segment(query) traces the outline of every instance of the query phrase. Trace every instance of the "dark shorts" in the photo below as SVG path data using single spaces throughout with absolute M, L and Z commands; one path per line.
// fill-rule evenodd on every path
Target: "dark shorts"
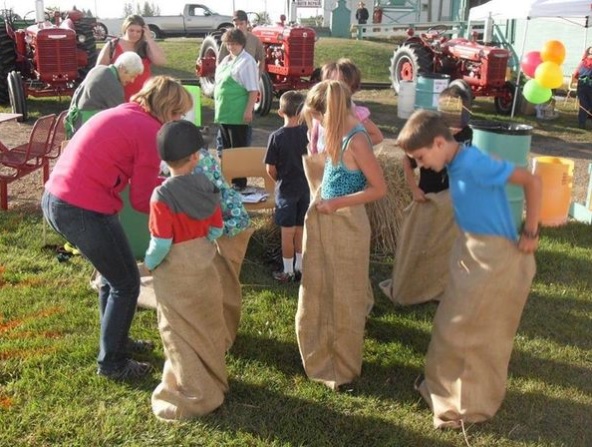
M 310 202 L 309 194 L 308 192 L 299 197 L 293 197 L 287 198 L 276 196 L 276 203 L 274 219 L 276 224 L 282 227 L 304 226 L 304 218 Z

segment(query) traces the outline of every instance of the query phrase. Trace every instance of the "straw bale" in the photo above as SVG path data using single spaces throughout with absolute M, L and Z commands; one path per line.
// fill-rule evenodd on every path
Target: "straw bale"
M 403 151 L 397 150 L 381 150 L 376 152 L 377 159 L 382 168 L 387 186 L 387 193 L 385 197 L 375 202 L 369 203 L 366 207 L 372 231 L 372 252 L 388 255 L 394 255 L 399 231 L 404 219 L 404 209 L 412 202 L 412 195 L 406 184 L 402 161 Z

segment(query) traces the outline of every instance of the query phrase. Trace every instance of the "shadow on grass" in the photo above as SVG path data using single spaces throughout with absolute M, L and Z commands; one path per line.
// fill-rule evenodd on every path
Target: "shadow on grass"
M 203 422 L 214 428 L 227 431 L 230 435 L 247 432 L 271 444 L 275 441 L 291 445 L 367 447 L 372 446 L 420 446 L 443 447 L 458 445 L 440 439 L 436 430 L 431 437 L 428 432 L 419 429 L 413 430 L 382 419 L 363 415 L 364 410 L 346 397 L 339 399 L 345 407 L 340 410 L 327 403 L 306 399 L 302 399 L 271 391 L 267 388 L 234 381 L 231 385 L 232 392 L 228 397 L 223 407 Z
M 469 441 L 473 435 L 483 436 L 492 435 L 518 443 L 529 443 L 528 445 L 558 445 L 573 447 L 589 447 L 592 443 L 592 406 L 567 400 L 551 398 L 535 392 L 524 393 L 513 391 L 509 391 L 501 408 L 493 421 L 473 426 L 469 431 Z

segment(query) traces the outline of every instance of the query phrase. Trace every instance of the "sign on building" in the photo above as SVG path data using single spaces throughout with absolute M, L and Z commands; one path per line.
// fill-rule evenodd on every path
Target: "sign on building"
M 314 8 L 321 8 L 322 6 L 322 0 L 296 0 L 296 6 L 300 8 L 307 8 L 305 7 Z

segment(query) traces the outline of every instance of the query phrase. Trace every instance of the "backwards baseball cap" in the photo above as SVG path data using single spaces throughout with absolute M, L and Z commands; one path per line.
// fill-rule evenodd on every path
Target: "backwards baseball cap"
M 236 10 L 234 13 L 233 17 L 233 21 L 236 20 L 248 22 L 248 17 L 245 11 L 241 10 Z
M 157 135 L 157 141 L 158 151 L 161 159 L 166 162 L 172 162 L 180 160 L 200 150 L 205 145 L 200 131 L 192 122 L 185 120 L 179 120 L 166 123 L 162 126 Z

